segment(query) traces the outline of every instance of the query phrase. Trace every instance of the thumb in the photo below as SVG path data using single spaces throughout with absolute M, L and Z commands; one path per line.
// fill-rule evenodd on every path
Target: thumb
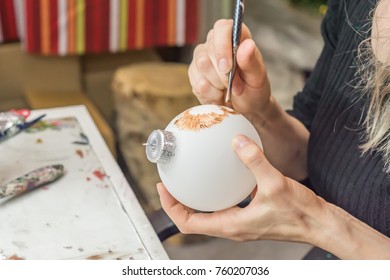
M 260 182 L 265 183 L 279 177 L 281 173 L 273 167 L 266 158 L 262 150 L 257 144 L 247 137 L 243 135 L 237 135 L 233 140 L 233 146 L 236 153 L 239 158 L 251 171 L 255 177 L 258 184 Z

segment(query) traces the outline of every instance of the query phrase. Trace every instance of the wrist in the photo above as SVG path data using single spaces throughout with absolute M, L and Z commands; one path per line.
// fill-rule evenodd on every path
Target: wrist
M 311 224 L 310 229 L 311 234 L 306 241 L 314 246 L 319 247 L 330 252 L 335 253 L 332 249 L 332 245 L 334 245 L 338 243 L 340 236 L 340 231 L 344 237 L 348 232 L 345 227 L 344 223 L 339 222 L 339 219 L 345 220 L 339 216 L 337 207 L 323 200 L 322 210 L 318 214 L 317 212 Z
M 313 229 L 310 242 L 313 245 L 328 251 L 342 259 L 390 259 L 390 238 L 387 237 L 361 221 L 356 218 L 344 210 L 330 203 L 326 202 L 322 215 L 318 217 L 316 226 Z
M 282 117 L 284 111 L 273 97 L 271 96 L 265 104 L 258 110 L 246 116 L 256 128 L 259 131 L 271 126 L 271 124 L 281 117 Z
M 290 116 L 277 102 L 273 97 L 270 97 L 268 102 L 257 112 L 253 113 L 250 117 L 246 116 L 254 126 L 261 138 L 263 145 L 264 151 L 271 164 L 285 175 L 296 180 L 302 180 L 306 178 L 308 174 L 307 165 L 307 149 L 309 136 L 309 132 L 300 121 Z

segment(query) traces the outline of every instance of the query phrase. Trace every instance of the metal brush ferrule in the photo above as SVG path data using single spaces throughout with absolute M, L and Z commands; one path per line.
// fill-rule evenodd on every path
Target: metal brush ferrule
M 146 153 L 148 160 L 154 163 L 158 163 L 165 164 L 169 162 L 174 155 L 175 143 L 175 137 L 172 132 L 164 130 L 154 130 L 149 136 L 147 141 L 144 145 L 146 146 Z

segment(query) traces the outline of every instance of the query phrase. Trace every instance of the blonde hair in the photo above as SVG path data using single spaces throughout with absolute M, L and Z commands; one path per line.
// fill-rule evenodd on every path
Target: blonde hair
M 376 38 L 371 35 L 371 38 L 366 39 L 359 45 L 358 52 L 358 73 L 361 80 L 360 86 L 363 88 L 363 93 L 369 97 L 369 103 L 364 122 L 365 129 L 364 140 L 365 143 L 361 146 L 363 153 L 377 151 L 382 155 L 385 166 L 385 171 L 390 174 L 390 59 L 390 53 L 385 57 L 385 61 L 381 61 L 376 57 L 372 46 L 373 40 L 377 40 L 381 38 Z

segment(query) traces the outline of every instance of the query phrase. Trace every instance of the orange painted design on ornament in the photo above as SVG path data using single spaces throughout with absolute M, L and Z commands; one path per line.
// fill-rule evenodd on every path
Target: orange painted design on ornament
M 214 112 L 207 113 L 201 114 L 190 114 L 191 109 L 186 110 L 174 123 L 179 129 L 189 131 L 198 131 L 209 128 L 222 122 L 226 118 L 231 115 L 238 115 L 239 113 L 229 108 L 220 106 L 220 110 L 222 111 L 222 114 Z

